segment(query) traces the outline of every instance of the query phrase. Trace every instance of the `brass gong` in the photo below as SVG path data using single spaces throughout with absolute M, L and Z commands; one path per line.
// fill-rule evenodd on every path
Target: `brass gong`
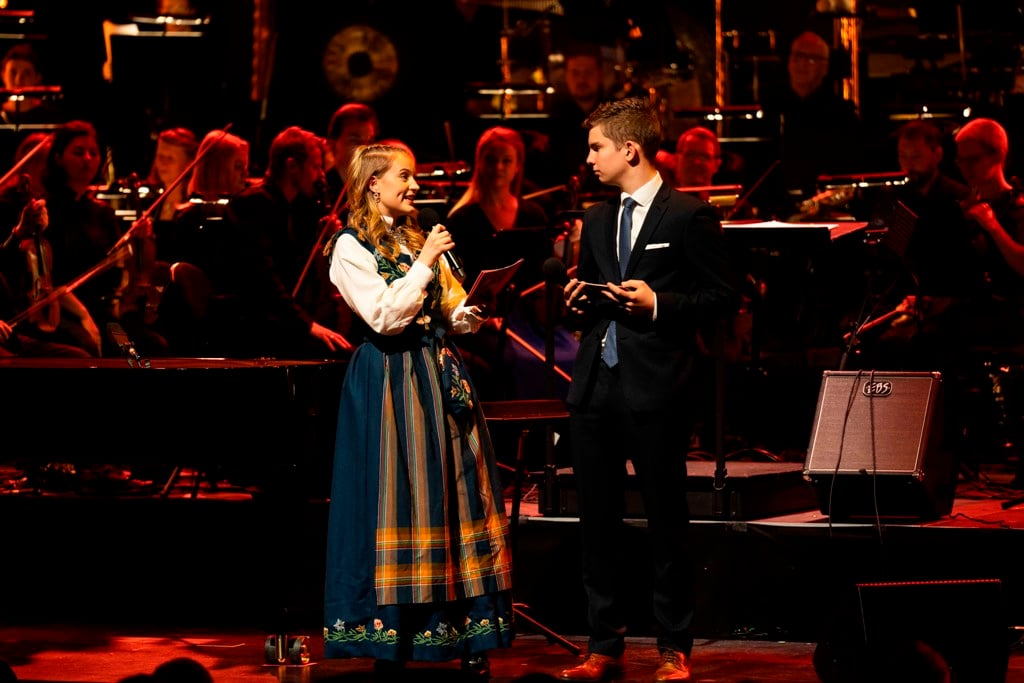
M 384 94 L 393 84 L 398 72 L 397 52 L 391 40 L 382 33 L 366 25 L 353 25 L 340 30 L 331 37 L 324 51 L 323 62 L 324 73 L 331 87 L 340 95 L 354 101 L 369 102 Z

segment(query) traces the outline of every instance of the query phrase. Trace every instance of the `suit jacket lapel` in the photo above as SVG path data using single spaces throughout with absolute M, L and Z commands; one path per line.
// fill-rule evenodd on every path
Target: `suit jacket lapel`
M 650 240 L 665 211 L 665 206 L 670 192 L 670 188 L 667 183 L 663 183 L 648 210 L 640 230 L 631 250 L 630 259 L 623 280 L 630 279 L 635 268 L 646 246 Z

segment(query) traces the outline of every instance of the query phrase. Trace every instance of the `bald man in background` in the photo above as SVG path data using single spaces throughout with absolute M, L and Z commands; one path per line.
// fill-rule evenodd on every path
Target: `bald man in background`
M 830 48 L 821 36 L 806 30 L 792 41 L 787 61 L 788 88 L 779 90 L 777 95 L 767 92 L 761 103 L 766 113 L 779 117 L 779 157 L 781 164 L 774 186 L 778 194 L 768 209 L 780 217 L 791 214 L 795 205 L 817 193 L 817 177 L 861 171 L 862 125 L 854 104 L 835 93 L 830 78 Z

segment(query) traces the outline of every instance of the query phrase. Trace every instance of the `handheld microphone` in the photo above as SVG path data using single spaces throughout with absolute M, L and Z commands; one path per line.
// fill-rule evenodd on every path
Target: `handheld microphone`
M 437 224 L 441 222 L 439 215 L 434 209 L 428 207 L 421 209 L 418 213 L 418 219 L 419 225 L 428 231 L 432 230 Z M 452 272 L 460 282 L 465 279 L 466 273 L 463 265 L 460 259 L 450 249 L 443 254 L 448 263 L 449 267 Z

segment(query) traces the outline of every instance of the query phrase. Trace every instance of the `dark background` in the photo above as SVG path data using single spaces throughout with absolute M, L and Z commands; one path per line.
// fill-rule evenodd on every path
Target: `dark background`
M 646 91 L 667 99 L 667 87 L 697 84 L 701 107 L 715 104 L 715 0 L 648 2 L 569 0 L 550 4 L 561 12 L 510 8 L 531 3 L 448 1 L 407 3 L 396 0 L 348 0 L 342 3 L 270 2 L 273 67 L 263 99 L 252 96 L 254 6 L 252 0 L 193 1 L 195 15 L 210 19 L 199 38 L 113 36 L 113 81 L 105 81 L 101 74 L 105 53 L 102 24 L 105 19 L 118 23 L 156 14 L 156 3 L 121 0 L 80 4 L 40 0 L 9 3 L 8 9 L 32 10 L 34 18 L 26 33 L 44 57 L 46 83 L 62 85 L 68 112 L 96 123 L 113 153 L 117 175 L 148 171 L 157 132 L 173 124 L 191 127 L 199 136 L 226 125 L 253 143 L 253 173 L 262 173 L 270 140 L 285 126 L 298 125 L 323 135 L 333 110 L 351 98 L 331 87 L 321 64 L 330 37 L 350 26 L 369 26 L 390 41 L 398 55 L 394 84 L 370 102 L 380 115 L 383 137 L 399 138 L 412 145 L 420 162 L 471 160 L 474 142 L 482 129 L 500 122 L 528 131 L 545 129 L 544 120 L 496 120 L 478 115 L 490 105 L 474 89 L 502 82 L 501 38 L 507 36 L 513 82 L 521 82 L 539 68 L 556 87 L 561 84 L 558 63 L 547 58 L 583 38 L 602 45 L 609 95 Z M 892 114 L 931 105 L 933 111 L 959 112 L 970 105 L 972 114 L 996 117 L 1008 128 L 1014 150 L 1023 138 L 1020 93 L 1013 92 L 1015 74 L 1021 71 L 1022 0 L 958 3 L 953 0 L 903 1 L 861 2 L 861 115 L 867 124 L 878 171 L 895 170 Z M 754 103 L 754 76 L 761 91 L 785 86 L 785 52 L 793 36 L 808 27 L 829 39 L 836 25 L 835 2 L 806 0 L 766 3 L 755 0 L 722 0 L 722 24 L 728 65 L 726 105 Z M 850 72 L 849 54 L 834 52 L 832 67 L 837 79 Z M 18 41 L 6 17 L 0 48 Z M 353 73 L 366 66 L 367 54 L 357 54 L 350 63 Z M 771 162 L 771 150 L 749 153 L 763 165 Z M 959 53 L 958 12 L 962 20 L 965 52 Z M 1020 153 L 1013 152 L 1010 171 L 1018 173 Z M 760 169 L 757 162 L 747 170 L 753 180 Z M 962 120 L 945 121 L 950 129 Z

